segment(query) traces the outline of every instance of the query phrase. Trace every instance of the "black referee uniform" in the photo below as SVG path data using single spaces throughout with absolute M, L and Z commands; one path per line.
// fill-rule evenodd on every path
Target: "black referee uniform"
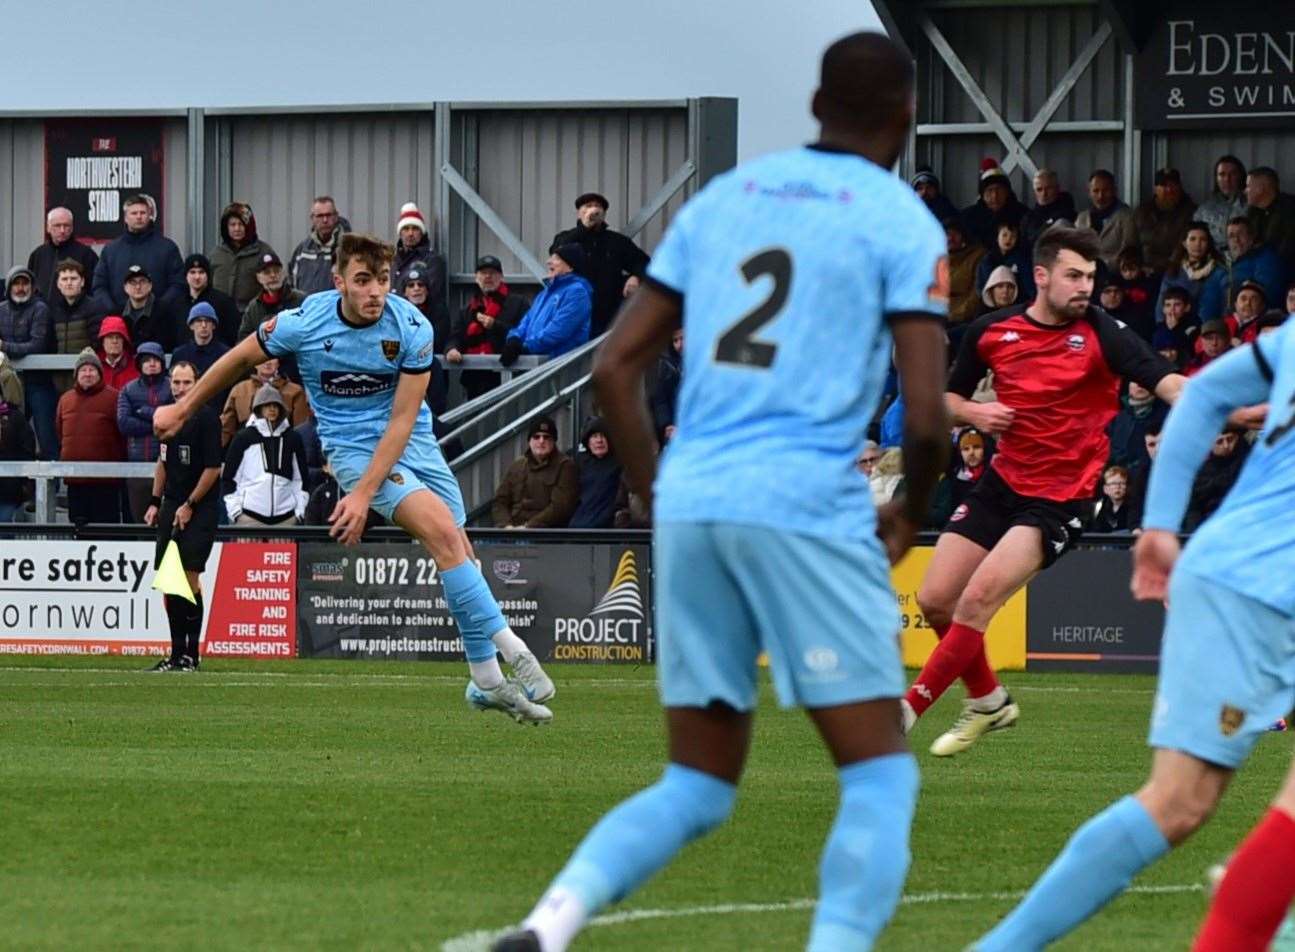
M 163 442 L 159 459 L 165 475 L 161 497 L 152 502 L 159 507 L 154 567 L 159 567 L 170 539 L 175 538 L 185 571 L 202 572 L 214 544 L 220 504 L 218 479 L 199 500 L 192 496 L 205 470 L 222 467 L 221 428 L 218 418 L 208 406 L 202 406 L 175 437 Z M 156 670 L 193 670 L 197 668 L 203 608 L 202 592 L 195 592 L 196 605 L 178 596 L 164 595 L 172 642 L 171 657 L 158 664 Z M 185 528 L 175 532 L 174 523 L 177 510 L 186 505 L 192 510 Z

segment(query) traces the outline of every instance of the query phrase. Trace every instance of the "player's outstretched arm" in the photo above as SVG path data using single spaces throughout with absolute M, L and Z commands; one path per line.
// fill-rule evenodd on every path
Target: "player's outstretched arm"
M 652 283 L 644 283 L 622 308 L 607 338 L 598 350 L 593 369 L 594 388 L 631 489 L 649 503 L 656 465 L 655 442 L 644 396 L 643 376 L 670 344 L 672 333 L 682 324 L 681 300 Z
M 430 372 L 416 373 L 401 372 L 394 395 L 390 419 L 361 478 L 350 492 L 339 500 L 329 518 L 331 535 L 346 546 L 360 541 L 373 497 L 406 449 L 427 389 Z
M 251 334 L 215 362 L 197 381 L 193 388 L 179 402 L 157 408 L 153 417 L 153 429 L 156 436 L 164 440 L 175 436 L 194 412 L 217 394 L 222 392 L 247 375 L 252 367 L 268 358 L 255 334 Z
M 1167 419 L 1149 481 L 1142 534 L 1134 549 L 1133 592 L 1138 599 L 1159 600 L 1165 597 L 1169 574 L 1178 555 L 1177 535 L 1188 504 L 1195 475 L 1230 413 L 1238 408 L 1262 402 L 1268 395 L 1271 383 L 1267 362 L 1255 345 L 1234 351 L 1214 361 L 1183 387 Z
M 892 564 L 898 561 L 912 544 L 914 536 L 926 517 L 932 493 L 946 462 L 949 448 L 950 422 L 945 403 L 945 336 L 942 324 L 925 315 L 891 317 L 891 329 L 895 344 L 895 357 L 904 405 L 903 458 L 905 483 L 905 498 L 880 513 L 879 530 Z

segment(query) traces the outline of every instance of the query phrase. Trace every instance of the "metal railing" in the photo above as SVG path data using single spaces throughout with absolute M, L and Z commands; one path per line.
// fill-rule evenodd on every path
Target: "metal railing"
M 13 477 L 35 479 L 35 522 L 54 523 L 56 516 L 56 500 L 51 485 L 54 479 L 72 477 L 110 479 L 141 478 L 153 478 L 156 463 L 134 462 L 13 461 L 0 461 L 0 478 Z

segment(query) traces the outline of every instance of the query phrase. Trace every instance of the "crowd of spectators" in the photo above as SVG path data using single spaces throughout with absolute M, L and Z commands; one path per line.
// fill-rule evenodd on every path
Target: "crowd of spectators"
M 121 234 L 98 250 L 78 238 L 72 211 L 55 207 L 46 215 L 44 239 L 22 264 L 8 270 L 0 304 L 0 461 L 155 462 L 160 448 L 151 430 L 154 409 L 173 401 L 168 367 L 187 362 L 200 374 L 263 322 L 319 291 L 330 290 L 339 237 L 353 227 L 332 198 L 322 194 L 311 202 L 309 231 L 285 260 L 261 237 L 251 205 L 235 200 L 222 210 L 214 243 L 186 255 L 161 231 L 153 197 L 140 193 L 123 199 Z M 495 355 L 508 367 L 523 353 L 553 357 L 569 352 L 607 328 L 622 298 L 636 287 L 650 259 L 632 240 L 607 226 L 608 199 L 590 191 L 576 199 L 576 225 L 555 235 L 548 250 L 547 276 L 533 298 L 507 285 L 499 258 L 487 254 L 476 261 L 475 288 L 462 308 L 450 309 L 445 257 L 434 247 L 427 219 L 414 201 L 402 204 L 393 231 L 392 289 L 418 308 L 433 327 L 437 353 L 453 366 L 468 356 Z M 245 380 L 212 400 L 227 454 L 222 489 L 230 522 L 325 521 L 339 490 L 325 463 L 295 361 L 266 360 Z M 597 450 L 579 453 L 582 470 L 552 442 L 553 462 L 547 464 L 541 440 L 523 485 L 542 483 L 559 468 L 564 496 L 539 523 L 523 500 L 508 518 L 517 524 L 611 524 L 616 491 L 609 474 L 620 476 L 604 434 Z M 70 520 L 141 522 L 150 494 L 150 479 L 78 478 L 63 481 Z M 0 522 L 16 520 L 33 495 L 29 480 L 0 477 Z M 499 383 L 498 372 L 465 369 L 460 380 L 467 398 L 479 396 Z M 74 370 L 14 369 L 13 360 L 40 355 L 66 355 Z M 426 400 L 437 415 L 447 409 L 448 377 L 437 363 Z M 673 396 L 666 395 L 657 422 L 662 433 L 673 424 Z M 679 355 L 674 353 L 672 380 L 677 391 Z

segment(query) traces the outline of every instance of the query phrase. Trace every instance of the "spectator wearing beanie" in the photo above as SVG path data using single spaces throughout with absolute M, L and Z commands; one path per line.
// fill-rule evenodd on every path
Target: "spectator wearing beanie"
M 208 268 L 211 287 L 232 299 L 239 313 L 261 292 L 256 278 L 257 267 L 261 256 L 267 253 L 275 254 L 274 249 L 258 237 L 256 220 L 251 206 L 243 202 L 232 202 L 221 212 L 218 243 L 209 254 L 210 263 Z M 233 339 L 224 341 L 232 346 Z
M 495 526 L 503 528 L 564 528 L 576 508 L 579 496 L 579 479 L 574 462 L 557 448 L 557 431 L 555 422 L 550 417 L 542 416 L 533 421 L 528 433 L 528 448 L 525 454 L 511 464 L 497 490 L 492 507 L 492 515 Z
M 124 387 L 117 398 L 116 425 L 126 440 L 126 460 L 133 462 L 156 463 L 161 445 L 153 433 L 153 415 L 157 407 L 174 403 L 162 349 L 155 341 L 141 344 L 134 358 L 140 375 Z M 152 482 L 151 477 L 125 480 L 132 521 L 142 522 L 150 501 Z
M 271 251 L 263 253 L 257 261 L 256 279 L 261 291 L 247 306 L 243 313 L 236 338 L 240 341 L 256 330 L 258 326 L 282 310 L 296 307 L 305 299 L 306 293 L 288 286 L 286 272 L 277 255 Z
M 195 365 L 200 376 L 231 348 L 217 337 L 217 313 L 210 303 L 204 301 L 195 304 L 191 307 L 188 318 L 189 341 L 176 348 L 173 357 L 175 362 L 186 361 Z M 212 398 L 208 405 L 218 418 L 229 392 L 222 391 Z
M 230 295 L 213 287 L 211 283 L 212 266 L 205 255 L 191 253 L 184 262 L 187 294 L 179 304 L 177 317 L 185 323 L 176 326 L 175 339 L 178 345 L 186 342 L 189 336 L 188 316 L 192 311 L 193 307 L 201 303 L 208 305 L 216 315 L 215 337 L 231 347 L 236 341 L 242 310 Z
M 616 459 L 606 427 L 601 418 L 594 417 L 586 426 L 582 437 L 583 449 L 576 457 L 576 465 L 579 481 L 579 503 L 569 522 L 569 528 L 612 528 L 622 476 L 622 466 Z
M 109 315 L 101 321 L 98 335 L 98 346 L 97 353 L 101 362 L 101 370 L 106 385 L 119 392 L 131 381 L 138 377 L 138 371 L 135 365 L 133 342 L 128 326 L 121 316 Z
M 518 325 L 508 333 L 500 362 L 509 367 L 521 353 L 556 357 L 575 349 L 590 339 L 593 298 L 592 285 L 582 274 L 586 261 L 582 247 L 574 242 L 562 245 L 548 257 L 547 264 L 549 277 Z
M 98 254 L 89 246 L 78 240 L 74 232 L 74 217 L 72 212 L 64 207 L 55 207 L 46 214 L 46 240 L 31 252 L 27 264 L 28 269 L 34 274 L 36 289 L 44 300 L 52 302 L 57 292 L 58 265 L 67 260 L 76 261 L 81 267 L 81 271 L 87 291 L 99 259 Z
M 401 207 L 396 226 L 395 252 L 392 264 L 392 286 L 399 288 L 410 271 L 416 269 L 422 273 L 431 300 L 435 305 L 446 306 L 447 271 L 444 257 L 433 249 L 427 222 L 416 203 L 407 201 Z M 438 335 L 437 342 L 442 340 Z
M 501 354 L 509 331 L 521 321 L 528 308 L 528 301 L 523 296 L 513 293 L 503 279 L 502 264 L 496 256 L 486 255 L 477 260 L 475 272 L 476 290 L 453 323 L 446 345 L 446 358 L 451 363 L 459 363 L 464 355 L 491 355 Z M 461 383 L 470 400 L 498 385 L 500 377 L 491 371 L 466 371 L 461 374 Z
M 993 438 L 973 426 L 965 426 L 955 432 L 955 448 L 945 473 L 933 496 L 930 513 L 927 519 L 927 526 L 933 528 L 943 528 L 955 510 L 963 504 L 984 475 L 994 454 L 995 444 Z
M 577 222 L 574 228 L 556 234 L 548 250 L 555 252 L 562 246 L 572 243 L 580 247 L 585 263 L 576 269 L 588 279 L 592 288 L 591 330 L 586 338 L 600 336 L 611 323 L 624 298 L 636 288 L 651 258 L 632 239 L 609 228 L 605 220 L 610 202 L 598 192 L 588 192 L 576 198 Z
M 22 403 L 13 403 L 0 399 L 0 461 L 22 462 L 36 460 L 35 435 L 23 412 Z M 11 523 L 20 508 L 26 503 L 28 481 L 18 477 L 0 477 L 0 523 Z
M 958 208 L 943 194 L 940 180 L 929 166 L 923 165 L 918 167 L 915 174 L 910 181 L 910 185 L 936 219 L 941 222 L 947 219 L 958 215 Z
M 962 210 L 961 217 L 968 237 L 987 250 L 996 246 L 998 226 L 1005 221 L 1019 228 L 1027 210 L 1013 192 L 1009 178 L 995 162 L 987 159 L 983 162 L 979 180 L 979 200 Z
M 61 449 L 60 460 L 80 462 L 120 462 L 125 460 L 125 442 L 117 426 L 118 392 L 104 384 L 101 363 L 94 351 L 88 348 L 81 352 L 75 364 L 75 386 L 60 398 L 57 409 L 56 426 Z M 64 480 L 67 486 L 69 519 L 76 525 L 91 522 L 120 523 L 121 480 L 69 477 Z
M 18 359 L 31 355 L 48 353 L 50 349 L 49 311 L 46 303 L 37 296 L 33 272 L 19 265 L 8 272 L 4 299 L 0 306 L 0 344 L 11 359 Z M 23 378 L 27 410 L 35 428 L 42 459 L 58 459 L 58 442 L 54 421 L 58 399 L 52 374 L 48 371 L 23 371 Z
M 222 473 L 222 491 L 228 516 L 236 525 L 297 525 L 303 519 L 309 498 L 303 487 L 306 464 L 304 447 L 300 437 L 292 428 L 287 417 L 287 407 L 282 396 L 274 386 L 267 383 L 258 389 L 253 399 L 252 414 L 247 423 L 234 437 L 228 448 Z

